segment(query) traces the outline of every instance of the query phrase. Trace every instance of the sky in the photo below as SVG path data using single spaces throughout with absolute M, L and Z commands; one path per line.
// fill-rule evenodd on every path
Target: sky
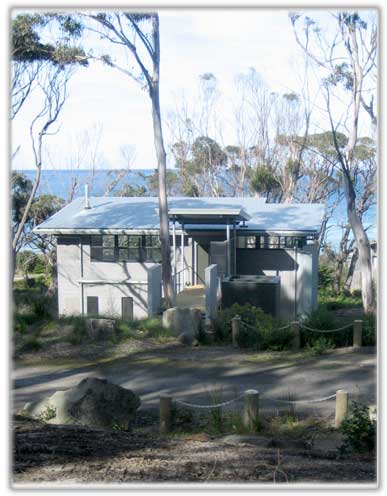
M 299 92 L 302 72 L 302 61 L 300 50 L 295 41 L 287 11 L 278 9 L 188 10 L 160 10 L 161 58 L 161 104 L 167 150 L 172 141 L 171 131 L 167 124 L 167 118 L 184 94 L 186 99 L 193 101 L 198 90 L 199 76 L 205 73 L 212 73 L 216 76 L 221 96 L 218 103 L 221 110 L 222 136 L 224 145 L 235 144 L 235 130 L 233 126 L 233 113 L 235 105 L 235 84 L 236 76 L 253 68 L 259 73 L 271 91 L 279 93 Z M 154 151 L 150 100 L 147 93 L 125 75 L 99 63 L 91 63 L 88 68 L 79 68 L 72 77 L 69 84 L 69 95 L 59 119 L 58 133 L 46 138 L 44 168 L 71 168 L 74 163 L 77 146 L 87 132 L 91 141 L 99 134 L 99 168 L 118 168 L 123 166 L 122 147 L 130 148 L 132 155 L 131 168 L 156 168 L 156 159 Z M 29 125 L 39 106 L 40 100 L 35 94 L 25 105 L 12 124 L 12 151 L 18 150 L 12 165 L 17 169 L 33 168 L 32 149 L 29 134 Z M 329 13 L 314 11 L 314 15 L 329 27 Z M 102 43 L 90 33 L 87 43 L 95 49 Z M 111 43 L 107 49 L 113 57 L 118 55 Z M 174 166 L 170 153 L 168 154 L 168 166 Z M 317 122 L 322 119 L 316 110 Z

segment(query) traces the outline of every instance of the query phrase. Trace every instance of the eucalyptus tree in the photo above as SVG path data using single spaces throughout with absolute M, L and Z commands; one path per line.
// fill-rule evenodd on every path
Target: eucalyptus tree
M 53 129 L 68 97 L 67 86 L 75 65 L 88 66 L 88 61 L 83 50 L 73 42 L 81 34 L 81 27 L 79 23 L 73 21 L 70 16 L 53 14 L 19 14 L 12 20 L 11 39 L 11 62 L 12 70 L 10 90 L 11 89 L 10 118 L 15 119 L 28 100 L 33 96 L 35 101 L 40 102 L 40 107 L 32 119 L 29 128 L 34 165 L 36 172 L 29 196 L 17 225 L 13 224 L 12 252 L 14 257 L 19 248 L 35 197 L 39 186 L 43 161 L 43 150 L 46 137 L 58 133 L 58 128 Z M 48 41 L 41 41 L 48 36 L 45 31 L 53 22 L 56 26 L 55 35 Z
M 125 63 L 121 63 L 112 56 L 103 53 L 98 56 L 93 55 L 109 66 L 119 71 L 146 90 L 151 101 L 154 143 L 158 167 L 158 188 L 162 266 L 162 274 L 165 302 L 168 307 L 172 305 L 174 300 L 171 266 L 171 254 L 169 236 L 169 225 L 166 174 L 166 153 L 164 143 L 161 115 L 160 96 L 160 32 L 159 17 L 157 13 L 111 12 L 83 13 L 81 17 L 84 27 L 88 30 L 97 33 L 99 37 L 113 46 L 120 47 L 125 55 L 129 55 Z
M 353 233 L 358 251 L 361 274 L 363 307 L 365 312 L 376 312 L 376 303 L 372 275 L 371 252 L 370 244 L 366 229 L 356 207 L 356 193 L 354 172 L 356 148 L 361 127 L 364 122 L 364 113 L 370 117 L 372 126 L 376 127 L 377 119 L 373 104 L 376 91 L 377 63 L 377 25 L 373 17 L 367 22 L 356 12 L 339 12 L 331 14 L 332 22 L 324 32 L 320 24 L 307 15 L 296 13 L 290 13 L 290 19 L 297 43 L 314 64 L 321 75 L 321 88 L 328 120 L 332 132 L 338 164 L 343 180 L 348 220 Z M 337 133 L 345 129 L 347 130 L 348 142 L 343 150 L 338 144 Z M 342 108 L 342 113 L 337 109 Z

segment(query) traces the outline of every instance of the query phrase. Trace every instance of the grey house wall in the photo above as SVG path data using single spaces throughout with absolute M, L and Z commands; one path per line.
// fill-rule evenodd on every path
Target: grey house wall
M 99 314 L 108 316 L 121 317 L 122 313 L 122 297 L 128 297 L 133 299 L 133 318 L 144 318 L 152 315 L 157 312 L 161 296 L 161 277 L 159 264 L 151 263 L 125 262 L 120 263 L 100 262 L 91 262 L 89 236 L 69 237 L 58 237 L 57 250 L 58 282 L 58 306 L 60 315 L 73 315 L 86 314 L 88 296 L 98 296 Z M 151 291 L 147 291 L 150 284 Z M 160 287 L 156 288 L 159 282 Z
M 280 302 L 280 318 L 286 320 L 291 319 L 311 311 L 317 307 L 317 266 L 318 262 L 317 255 L 317 247 L 314 245 L 307 245 L 301 250 L 287 249 L 261 249 L 257 250 L 241 249 L 237 249 L 237 273 L 243 275 L 254 274 L 272 276 L 279 276 L 281 279 Z

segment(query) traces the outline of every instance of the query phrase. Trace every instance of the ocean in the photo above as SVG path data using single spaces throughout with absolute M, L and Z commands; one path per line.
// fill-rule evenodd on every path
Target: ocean
M 49 194 L 64 198 L 67 202 L 72 187 L 74 187 L 74 198 L 84 195 L 84 185 L 91 182 L 91 188 L 89 192 L 89 196 L 103 196 L 109 184 L 117 178 L 118 171 L 112 170 L 97 170 L 92 181 L 91 180 L 91 170 L 65 170 L 43 169 L 40 183 L 37 195 Z M 344 199 L 336 208 L 333 216 L 328 223 L 327 241 L 337 248 L 341 235 L 342 227 L 347 221 L 345 203 Z M 126 172 L 124 177 L 118 181 L 118 182 L 109 194 L 111 196 L 125 184 L 129 184 L 133 186 L 146 186 L 146 177 L 154 173 L 153 169 L 134 169 Z M 368 233 L 370 240 L 375 240 L 377 236 L 376 228 L 377 216 L 376 214 L 377 210 L 375 205 L 369 209 L 364 220 L 365 225 L 368 226 Z M 17 170 L 25 175 L 33 182 L 35 175 L 35 170 Z

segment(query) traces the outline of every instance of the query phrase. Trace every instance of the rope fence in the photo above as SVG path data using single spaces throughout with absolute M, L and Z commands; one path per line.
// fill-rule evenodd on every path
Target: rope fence
M 328 333 L 335 333 L 344 331 L 353 328 L 353 341 L 352 348 L 358 348 L 362 346 L 363 322 L 362 320 L 354 320 L 354 321 L 341 327 L 334 329 L 320 329 L 309 327 L 301 321 L 294 321 L 277 328 L 277 330 L 283 330 L 289 328 L 293 331 L 293 343 L 292 347 L 294 351 L 301 349 L 301 329 L 308 332 L 321 333 L 323 334 Z M 232 342 L 234 347 L 238 348 L 238 341 L 241 325 L 249 329 L 258 330 L 257 326 L 244 321 L 240 316 L 235 316 L 231 319 L 232 335 Z
M 314 404 L 336 399 L 335 412 L 335 426 L 339 427 L 348 414 L 348 392 L 341 390 L 337 390 L 336 393 L 323 397 L 311 399 L 299 400 L 285 400 L 271 397 L 265 394 L 261 395 L 258 390 L 250 389 L 227 401 L 208 405 L 190 403 L 168 396 L 160 396 L 160 432 L 166 434 L 171 428 L 173 403 L 186 407 L 196 409 L 213 409 L 222 407 L 236 402 L 244 398 L 243 422 L 246 427 L 253 428 L 259 415 L 259 404 L 261 399 L 283 404 L 293 405 L 300 404 Z

